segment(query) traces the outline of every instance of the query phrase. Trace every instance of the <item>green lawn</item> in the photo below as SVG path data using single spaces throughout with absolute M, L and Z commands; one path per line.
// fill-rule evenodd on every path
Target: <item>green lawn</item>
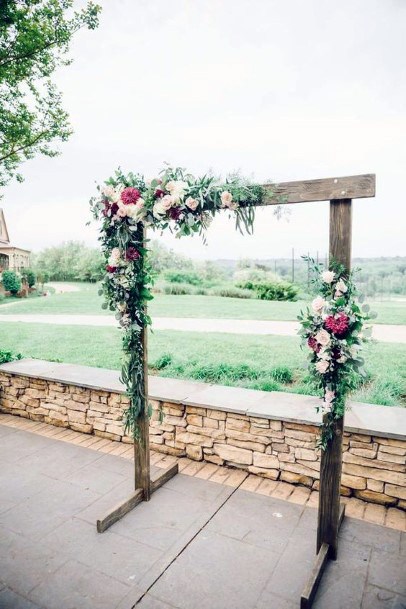
M 278 390 L 314 394 L 314 390 L 307 380 L 304 366 L 305 356 L 300 349 L 297 337 L 254 336 L 166 331 L 157 331 L 150 334 L 149 351 L 151 372 L 165 376 L 183 378 L 267 390 Z M 116 369 L 120 368 L 121 349 L 120 332 L 114 328 L 66 326 L 55 326 L 47 324 L 0 323 L 0 348 L 21 352 L 24 356 Z M 366 356 L 369 381 L 354 394 L 354 399 L 366 402 L 391 405 L 405 404 L 406 384 L 406 345 L 379 343 L 371 346 Z
M 178 296 L 157 294 L 149 306 L 152 317 L 222 318 L 263 320 L 295 320 L 301 308 L 306 306 L 306 302 L 286 302 L 264 301 L 251 299 L 226 298 L 215 296 Z M 0 314 L 66 314 L 103 315 L 109 313 L 101 309 L 102 299 L 97 293 L 98 286 L 94 284 L 76 284 L 80 291 L 61 294 L 56 294 L 45 297 L 32 298 L 28 300 L 13 300 L 13 304 L 6 306 L 8 299 L 0 305 Z M 372 302 L 372 309 L 379 313 L 376 323 L 399 324 L 406 324 L 406 302 L 394 301 Z

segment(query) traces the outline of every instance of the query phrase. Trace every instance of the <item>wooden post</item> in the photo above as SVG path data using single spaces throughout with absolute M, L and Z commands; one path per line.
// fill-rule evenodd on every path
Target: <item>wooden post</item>
M 329 558 L 337 559 L 338 536 L 340 515 L 340 494 L 342 463 L 342 442 L 344 427 L 344 416 L 335 422 L 333 430 L 333 438 L 325 451 L 321 455 L 319 504 L 317 542 L 317 553 L 324 542 L 329 545 Z M 343 199 L 330 201 L 330 258 L 344 265 L 349 272 L 351 264 L 351 239 L 352 205 L 351 199 Z
M 150 484 L 150 454 L 149 445 L 148 386 L 148 327 L 143 327 L 141 334 L 143 366 L 144 403 L 142 413 L 139 419 L 139 431 L 140 435 L 138 440 L 134 440 L 134 476 L 135 490 L 142 489 L 143 493 L 143 499 L 148 502 L 151 493 Z M 146 231 L 145 226 L 141 231 L 137 231 L 137 237 L 142 241 L 144 248 L 146 241 Z

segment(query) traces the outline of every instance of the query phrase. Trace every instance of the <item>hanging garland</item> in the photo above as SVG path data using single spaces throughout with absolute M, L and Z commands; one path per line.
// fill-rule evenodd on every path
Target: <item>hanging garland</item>
M 252 233 L 256 205 L 262 205 L 265 188 L 233 174 L 223 183 L 208 174 L 198 179 L 179 168 L 168 167 L 160 173 L 160 178 L 147 182 L 142 175 L 130 173 L 126 175 L 119 170 L 98 189 L 99 195 L 89 201 L 94 218 L 101 222 L 99 238 L 106 261 L 106 272 L 99 294 L 104 296 L 103 308 L 115 311 L 117 320 L 123 330 L 123 361 L 121 377 L 131 402 L 124 414 L 125 431 L 133 434 L 134 439 L 139 439 L 139 420 L 145 405 L 142 330 L 152 322 L 146 311 L 146 303 L 152 299 L 153 272 L 148 260 L 145 238 L 145 228 L 173 231 L 178 237 L 196 234 L 203 235 L 215 215 L 220 211 L 227 210 L 235 216 L 236 228 L 241 232 Z
M 353 280 L 353 273 L 348 273 L 344 266 L 333 262 L 328 270 L 322 271 L 321 265 L 315 264 L 312 259 L 305 258 L 312 266 L 316 279 L 312 282 L 317 285 L 319 294 L 312 302 L 306 312 L 302 312 L 298 318 L 301 323 L 300 335 L 306 348 L 310 349 L 309 360 L 309 372 L 316 385 L 322 389 L 323 399 L 322 405 L 316 409 L 324 414 L 318 445 L 325 450 L 333 437 L 335 421 L 344 415 L 346 398 L 349 392 L 354 389 L 365 374 L 363 369 L 364 361 L 361 354 L 364 344 L 371 339 L 372 329 L 364 324 L 376 316 L 367 304 L 362 304 L 363 298 L 358 292 Z

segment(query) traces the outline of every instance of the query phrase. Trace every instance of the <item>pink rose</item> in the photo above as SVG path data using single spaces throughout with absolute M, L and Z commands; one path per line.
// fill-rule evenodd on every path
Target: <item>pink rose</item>
M 325 374 L 327 371 L 329 367 L 329 362 L 324 360 L 319 360 L 315 365 L 316 370 L 321 374 Z
M 197 207 L 199 203 L 197 200 L 191 197 L 188 197 L 185 202 L 186 206 L 190 209 L 194 211 Z
M 224 207 L 230 207 L 230 206 L 232 202 L 232 194 L 228 191 L 223 191 L 220 196 L 222 205 Z

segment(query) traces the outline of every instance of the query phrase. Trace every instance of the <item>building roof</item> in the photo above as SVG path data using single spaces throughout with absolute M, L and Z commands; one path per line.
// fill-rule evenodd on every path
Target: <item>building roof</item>
M 8 231 L 3 209 L 0 208 L 0 249 L 4 250 L 7 249 L 12 249 L 22 251 L 26 253 L 30 253 L 30 250 L 25 249 L 11 244 Z

